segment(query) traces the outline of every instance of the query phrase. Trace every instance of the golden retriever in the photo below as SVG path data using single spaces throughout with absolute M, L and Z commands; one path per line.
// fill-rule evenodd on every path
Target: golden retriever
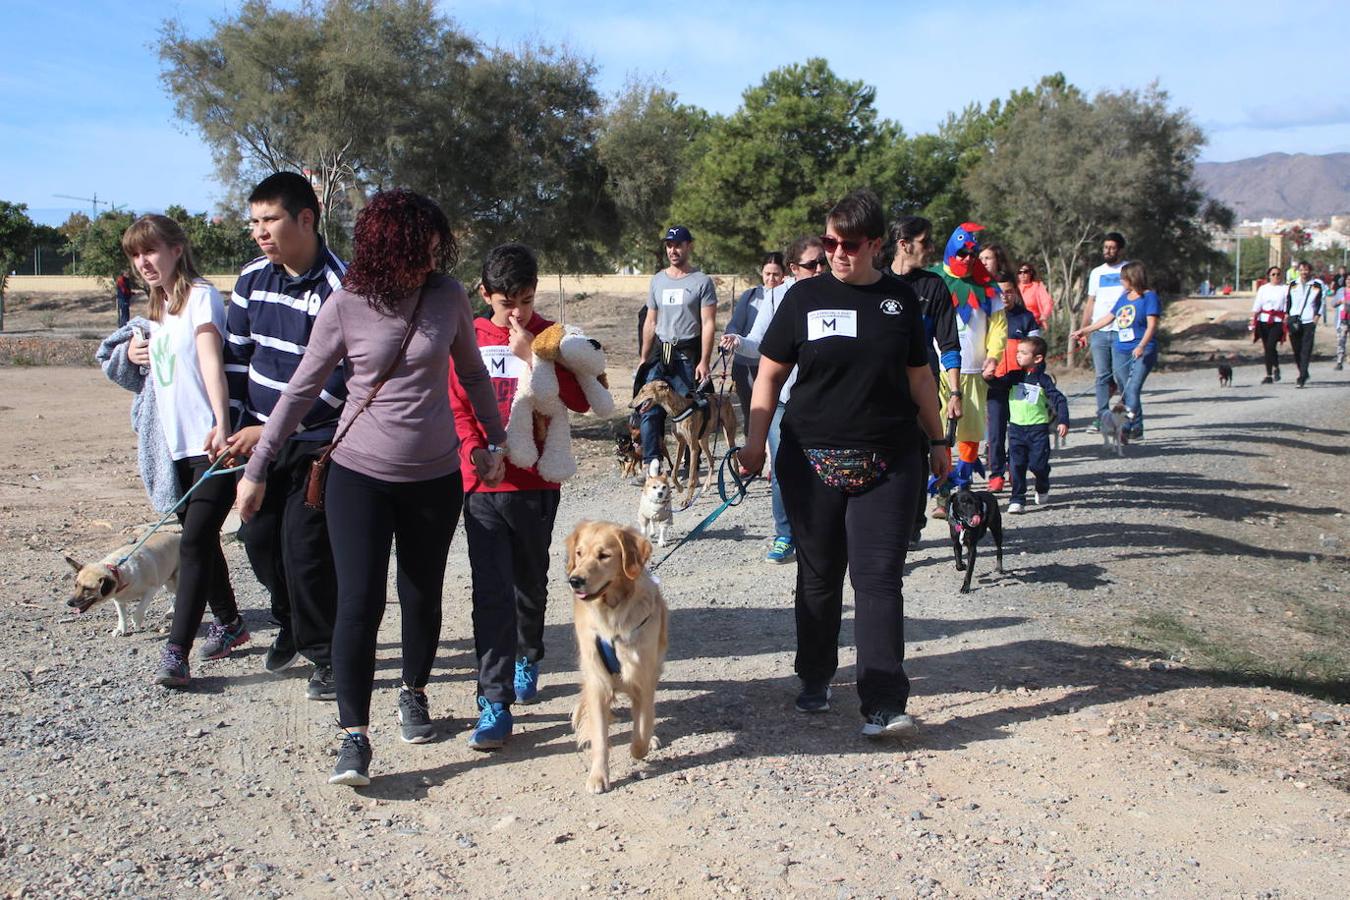
M 652 747 L 660 746 L 654 735 L 654 700 L 668 644 L 668 610 L 657 585 L 645 567 L 652 553 L 652 544 L 634 529 L 607 522 L 580 522 L 566 540 L 568 582 L 574 594 L 574 614 L 582 692 L 571 718 L 579 747 L 591 746 L 591 768 L 585 785 L 591 793 L 603 793 L 610 788 L 608 765 L 611 709 L 615 693 L 625 693 L 631 698 L 632 720 L 631 756 L 642 760 Z
M 668 382 L 658 379 L 645 384 L 631 402 L 630 407 L 642 412 L 652 405 L 662 406 L 671 422 L 677 442 L 677 466 L 687 455 L 689 459 L 689 480 L 684 501 L 686 507 L 694 496 L 700 480 L 700 465 L 706 457 L 710 476 L 716 471 L 717 461 L 711 456 L 710 441 L 720 428 L 725 436 L 728 449 L 736 444 L 737 416 L 732 398 L 724 394 L 709 394 L 707 408 L 694 410 L 682 419 L 678 418 L 688 411 L 694 401 L 677 393 Z

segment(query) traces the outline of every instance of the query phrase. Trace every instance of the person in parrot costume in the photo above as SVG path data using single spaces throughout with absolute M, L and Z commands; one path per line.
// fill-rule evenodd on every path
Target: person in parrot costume
M 943 261 L 931 269 L 944 280 L 951 294 L 961 348 L 960 389 L 963 412 L 955 422 L 955 461 L 949 477 L 941 485 L 931 480 L 929 491 L 937 496 L 932 516 L 944 519 L 950 491 L 970 484 L 974 474 L 985 474 L 979 455 L 979 446 L 986 436 L 986 376 L 993 376 L 1006 346 L 1007 329 L 1002 292 L 979 259 L 980 246 L 978 235 L 984 228 L 979 223 L 965 222 L 955 229 L 946 245 Z M 947 408 L 952 391 L 944 378 L 939 386 L 942 408 Z

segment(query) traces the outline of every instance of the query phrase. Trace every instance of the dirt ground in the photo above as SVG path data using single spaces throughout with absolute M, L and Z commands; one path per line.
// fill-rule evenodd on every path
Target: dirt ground
M 61 554 L 95 559 L 152 516 L 136 474 L 128 395 L 91 367 L 0 365 L 0 581 L 8 624 L 0 633 L 0 889 L 12 896 L 246 896 L 623 895 L 721 897 L 1337 896 L 1350 873 L 1350 584 L 1345 485 L 1350 379 L 1320 358 L 1308 388 L 1260 384 L 1256 366 L 1238 365 L 1233 388 L 1218 388 L 1212 367 L 1154 373 L 1145 390 L 1147 440 L 1118 459 L 1078 428 L 1054 460 L 1052 505 L 1009 519 L 1005 576 L 982 554 L 973 593 L 962 596 L 942 523 L 931 523 L 906 567 L 907 658 L 921 734 L 911 742 L 874 744 L 858 736 L 849 594 L 832 712 L 811 718 L 794 713 L 792 567 L 764 563 L 772 526 L 764 483 L 659 570 L 671 614 L 671 649 L 656 710 L 663 746 L 641 764 L 626 757 L 627 718 L 615 725 L 614 790 L 598 798 L 583 791 L 587 757 L 575 749 L 568 720 L 577 680 L 569 595 L 560 573 L 561 538 L 579 518 L 636 519 L 636 493 L 614 471 L 608 423 L 577 422 L 582 473 L 566 487 L 557 525 L 541 704 L 517 708 L 516 733 L 503 751 L 482 755 L 466 748 L 474 697 L 468 561 L 457 535 L 447 573 L 442 654 L 429 692 L 442 739 L 419 747 L 397 741 L 398 604 L 391 604 L 382 629 L 373 722 L 374 784 L 359 791 L 324 784 L 336 747 L 335 707 L 303 698 L 307 667 L 269 676 L 261 658 L 275 631 L 239 544 L 225 547 L 253 641 L 226 661 L 193 664 L 194 690 L 173 694 L 148 683 L 163 637 L 153 632 L 114 638 L 111 609 L 67 616 L 68 569 Z M 567 313 L 607 344 L 617 394 L 636 354 L 632 300 L 597 297 L 569 301 Z M 1177 309 L 1177 356 L 1243 352 L 1242 335 L 1207 333 L 1209 311 Z M 1062 380 L 1076 424 L 1091 417 L 1082 376 Z M 717 505 L 711 494 L 676 519 L 677 538 Z

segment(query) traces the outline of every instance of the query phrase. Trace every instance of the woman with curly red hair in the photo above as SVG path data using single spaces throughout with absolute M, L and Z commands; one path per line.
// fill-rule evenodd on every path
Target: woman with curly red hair
M 420 744 L 434 737 L 426 691 L 441 631 L 441 597 L 448 549 L 464 501 L 457 435 L 447 390 L 451 363 L 491 444 L 472 457 L 481 478 L 491 485 L 502 478 L 504 430 L 491 384 L 477 349 L 468 297 L 462 285 L 443 273 L 454 264 L 458 249 L 444 214 L 432 201 L 407 190 L 378 193 L 356 219 L 354 257 L 342 286 L 321 308 L 303 358 L 267 423 L 239 487 L 239 510 L 245 521 L 257 510 L 263 497 L 267 465 L 319 395 L 327 376 L 345 358 L 348 396 L 338 428 L 324 498 L 339 586 L 332 656 L 343 742 L 330 783 L 368 785 L 371 753 L 368 731 L 378 632 L 384 609 L 391 544 L 397 543 L 399 600 L 402 616 L 403 683 L 397 703 L 403 741 Z

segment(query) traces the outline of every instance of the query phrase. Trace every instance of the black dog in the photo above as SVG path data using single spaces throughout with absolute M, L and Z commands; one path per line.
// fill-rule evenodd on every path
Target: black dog
M 978 544 L 986 532 L 992 534 L 996 548 L 997 572 L 1003 574 L 1002 553 L 1003 532 L 1000 508 L 995 495 L 988 491 L 972 491 L 967 487 L 963 487 L 951 496 L 948 508 L 948 524 L 955 555 L 957 570 L 966 572 L 961 593 L 969 593 Z M 963 559 L 963 545 L 965 549 L 965 559 Z
M 1232 367 L 1225 363 L 1220 363 L 1218 367 L 1219 387 L 1230 386 L 1232 382 L 1233 372 Z

